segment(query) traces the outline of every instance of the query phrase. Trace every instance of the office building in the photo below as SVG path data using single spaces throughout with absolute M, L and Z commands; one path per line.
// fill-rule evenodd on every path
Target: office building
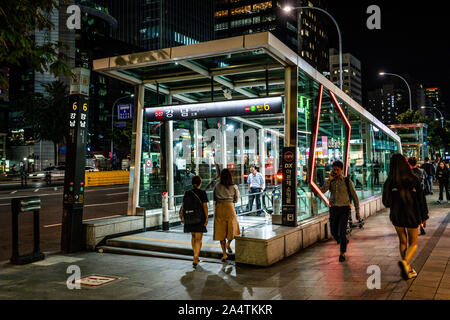
M 295 6 L 318 6 L 324 8 L 323 1 L 319 0 L 315 1 L 279 1 L 273 0 L 269 1 L 259 0 L 216 0 L 215 17 L 215 26 L 216 38 L 218 39 L 254 33 L 269 31 L 291 49 L 296 52 L 306 61 L 316 68 L 321 72 L 328 70 L 328 38 L 323 20 L 328 18 L 313 10 L 306 10 L 302 9 L 289 12 L 282 10 L 286 5 Z M 300 31 L 297 29 L 299 20 L 301 24 Z
M 373 90 L 368 92 L 368 97 L 367 110 L 372 113 L 376 117 L 383 123 L 387 125 L 394 124 L 398 123 L 397 117 L 409 109 L 409 98 L 408 94 L 406 90 L 400 89 L 391 84 L 386 84 L 380 89 Z
M 145 1 L 139 0 L 103 0 L 102 3 L 108 8 L 109 12 L 118 22 L 118 28 L 113 33 L 113 37 L 122 41 L 148 50 L 192 44 L 204 41 L 212 40 L 214 37 L 214 1 L 210 0 L 149 0 Z
M 362 105 L 362 92 L 361 69 L 361 63 L 359 60 L 349 53 L 344 53 L 342 59 L 343 81 L 343 91 L 353 98 L 357 102 Z M 340 76 L 340 66 L 339 55 L 338 51 L 334 49 L 330 49 L 329 58 L 329 67 L 330 73 L 329 78 L 335 85 L 339 86 Z
M 442 117 L 446 118 L 446 111 L 444 102 L 442 101 L 442 97 L 441 88 L 437 86 L 424 87 L 423 90 L 424 106 L 427 107 L 423 110 L 425 115 L 433 119 L 436 119 L 441 117 L 439 111 L 442 113 Z M 434 108 L 436 108 L 438 111 L 435 111 Z

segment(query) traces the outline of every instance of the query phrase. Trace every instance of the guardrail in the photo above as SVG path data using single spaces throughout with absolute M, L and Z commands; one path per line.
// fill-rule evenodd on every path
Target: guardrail
M 123 184 L 129 184 L 129 178 L 130 172 L 125 170 L 119 171 L 108 171 L 86 172 L 85 175 L 85 187 L 100 186 L 110 185 Z

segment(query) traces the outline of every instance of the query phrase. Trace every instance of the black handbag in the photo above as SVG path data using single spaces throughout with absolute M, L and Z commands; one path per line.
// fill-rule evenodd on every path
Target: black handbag
M 190 196 L 186 197 L 185 198 L 183 202 L 183 216 L 185 225 L 195 225 L 201 223 L 202 219 L 202 215 L 204 215 L 201 199 L 196 195 L 194 191 L 190 190 L 191 191 L 186 194 L 192 194 L 194 195 L 196 199 Z

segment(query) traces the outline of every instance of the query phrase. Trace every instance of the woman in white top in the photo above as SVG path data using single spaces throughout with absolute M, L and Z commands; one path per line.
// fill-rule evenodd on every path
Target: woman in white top
M 230 245 L 235 236 L 240 234 L 240 228 L 238 223 L 234 205 L 238 200 L 240 192 L 237 186 L 233 182 L 232 175 L 228 169 L 223 169 L 220 176 L 220 182 L 214 189 L 215 212 L 214 219 L 214 240 L 220 241 L 223 253 L 222 261 L 226 261 L 227 257 L 227 250 L 231 255 L 232 251 Z

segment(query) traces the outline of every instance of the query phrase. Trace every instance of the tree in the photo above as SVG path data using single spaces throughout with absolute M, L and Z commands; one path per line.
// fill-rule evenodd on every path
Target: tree
M 442 128 L 439 122 L 433 120 L 423 114 L 419 111 L 408 110 L 396 117 L 400 124 L 424 123 L 428 125 L 428 129 L 427 134 L 428 145 L 432 151 L 432 153 L 439 152 L 439 153 L 443 150 L 450 150 L 450 134 L 448 128 Z
M 27 61 L 27 65 L 31 65 L 32 69 L 42 73 L 48 71 L 56 76 L 60 74 L 67 76 L 72 74 L 70 68 L 63 62 L 67 60 L 67 56 L 59 49 L 68 48 L 61 41 L 50 42 L 39 45 L 35 42 L 34 35 L 35 30 L 51 30 L 55 27 L 46 16 L 54 9 L 59 9 L 58 0 L 22 0 L 18 1 L 2 0 L 0 2 L 0 65 L 10 67 L 23 65 L 23 61 Z M 5 89 L 9 85 L 6 77 L 0 73 L 0 88 Z
M 68 117 L 68 105 L 69 91 L 67 85 L 57 79 L 56 81 L 44 85 L 46 96 L 39 93 L 31 93 L 23 98 L 19 105 L 22 112 L 23 110 L 23 122 L 27 124 L 31 129 L 34 139 L 39 140 L 48 140 L 53 142 L 54 146 L 54 163 L 57 164 L 57 144 L 65 142 L 66 130 L 66 124 Z

